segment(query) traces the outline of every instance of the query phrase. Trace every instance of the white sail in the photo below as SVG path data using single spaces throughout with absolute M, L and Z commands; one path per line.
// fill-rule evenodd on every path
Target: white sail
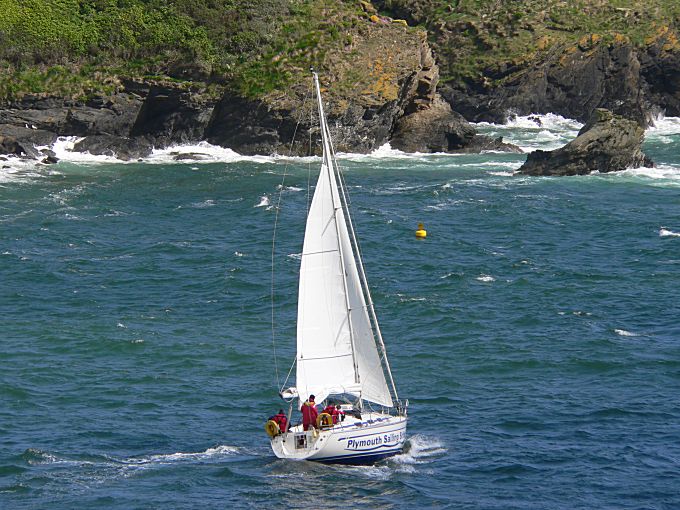
M 303 400 L 313 393 L 319 402 L 331 394 L 348 393 L 390 408 L 393 404 L 384 374 L 368 312 L 338 187 L 334 163 L 317 84 L 324 156 L 319 177 L 308 215 L 300 271 L 297 330 L 297 360 L 296 383 L 298 396 Z

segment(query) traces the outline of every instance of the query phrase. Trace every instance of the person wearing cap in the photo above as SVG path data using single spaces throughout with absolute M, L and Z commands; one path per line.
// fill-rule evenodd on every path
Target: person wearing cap
M 308 399 L 302 404 L 301 410 L 303 421 L 303 430 L 307 431 L 312 427 L 316 427 L 316 423 L 318 415 L 318 411 L 316 407 L 314 395 L 310 395 Z

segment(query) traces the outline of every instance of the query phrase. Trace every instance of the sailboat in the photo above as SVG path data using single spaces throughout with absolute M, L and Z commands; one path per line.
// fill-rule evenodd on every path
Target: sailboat
M 308 211 L 299 278 L 297 330 L 296 385 L 282 390 L 280 395 L 290 404 L 286 423 L 291 423 L 293 404 L 297 402 L 296 410 L 314 394 L 317 403 L 334 405 L 340 412 L 337 421 L 321 414 L 315 427 L 304 430 L 302 424 L 287 426 L 282 430 L 270 420 L 265 427 L 270 436 L 273 452 L 278 458 L 354 464 L 370 463 L 402 452 L 406 436 L 408 402 L 399 400 L 382 336 L 375 312 L 349 210 L 347 193 L 335 155 L 324 110 L 318 75 L 312 70 L 318 108 L 323 155 L 314 195 Z

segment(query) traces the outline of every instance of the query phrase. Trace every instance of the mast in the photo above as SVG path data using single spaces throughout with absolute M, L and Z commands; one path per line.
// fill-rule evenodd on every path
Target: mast
M 321 130 L 322 134 L 323 156 L 330 179 L 329 182 L 331 185 L 335 182 L 337 188 L 334 171 L 336 164 L 331 150 L 330 137 L 328 131 L 318 77 L 316 72 L 312 69 L 317 98 Z M 360 384 L 359 370 L 356 358 L 356 351 L 354 335 L 351 316 L 351 309 L 349 301 L 349 294 L 346 281 L 347 273 L 345 266 L 342 248 L 342 243 L 338 243 L 338 249 L 340 253 L 340 260 L 343 277 L 344 292 L 352 355 L 355 383 Z M 335 202 L 335 194 L 331 188 L 331 195 L 334 211 L 333 216 L 338 240 L 340 237 L 340 231 L 338 223 L 337 211 L 343 208 L 342 203 L 338 206 Z
M 375 331 L 382 356 L 395 400 L 398 401 L 398 394 L 389 363 L 384 342 L 377 318 L 364 267 L 350 212 L 346 190 L 342 179 L 340 169 L 337 162 L 332 141 L 324 113 L 317 72 L 312 69 L 316 91 L 322 130 L 323 154 L 333 178 L 337 175 L 337 185 L 340 191 L 339 195 L 342 207 L 346 217 L 346 222 L 351 238 L 351 243 L 354 248 L 353 256 L 359 269 L 360 279 L 373 326 Z M 356 382 L 359 383 L 359 374 L 355 356 L 354 338 L 352 330 L 350 308 L 346 292 L 346 301 L 356 378 Z M 346 275 L 343 258 L 341 257 L 343 273 Z M 334 215 L 337 229 L 337 215 Z

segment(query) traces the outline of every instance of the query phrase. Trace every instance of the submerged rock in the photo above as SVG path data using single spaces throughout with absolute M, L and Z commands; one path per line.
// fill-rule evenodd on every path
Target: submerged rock
M 646 166 L 650 167 L 654 164 L 641 150 L 644 132 L 637 122 L 614 114 L 606 109 L 596 109 L 587 123 L 579 132 L 578 136 L 562 148 L 552 151 L 537 150 L 529 154 L 526 161 L 519 170 L 520 174 L 543 176 L 581 175 L 597 171 L 604 173 Z

